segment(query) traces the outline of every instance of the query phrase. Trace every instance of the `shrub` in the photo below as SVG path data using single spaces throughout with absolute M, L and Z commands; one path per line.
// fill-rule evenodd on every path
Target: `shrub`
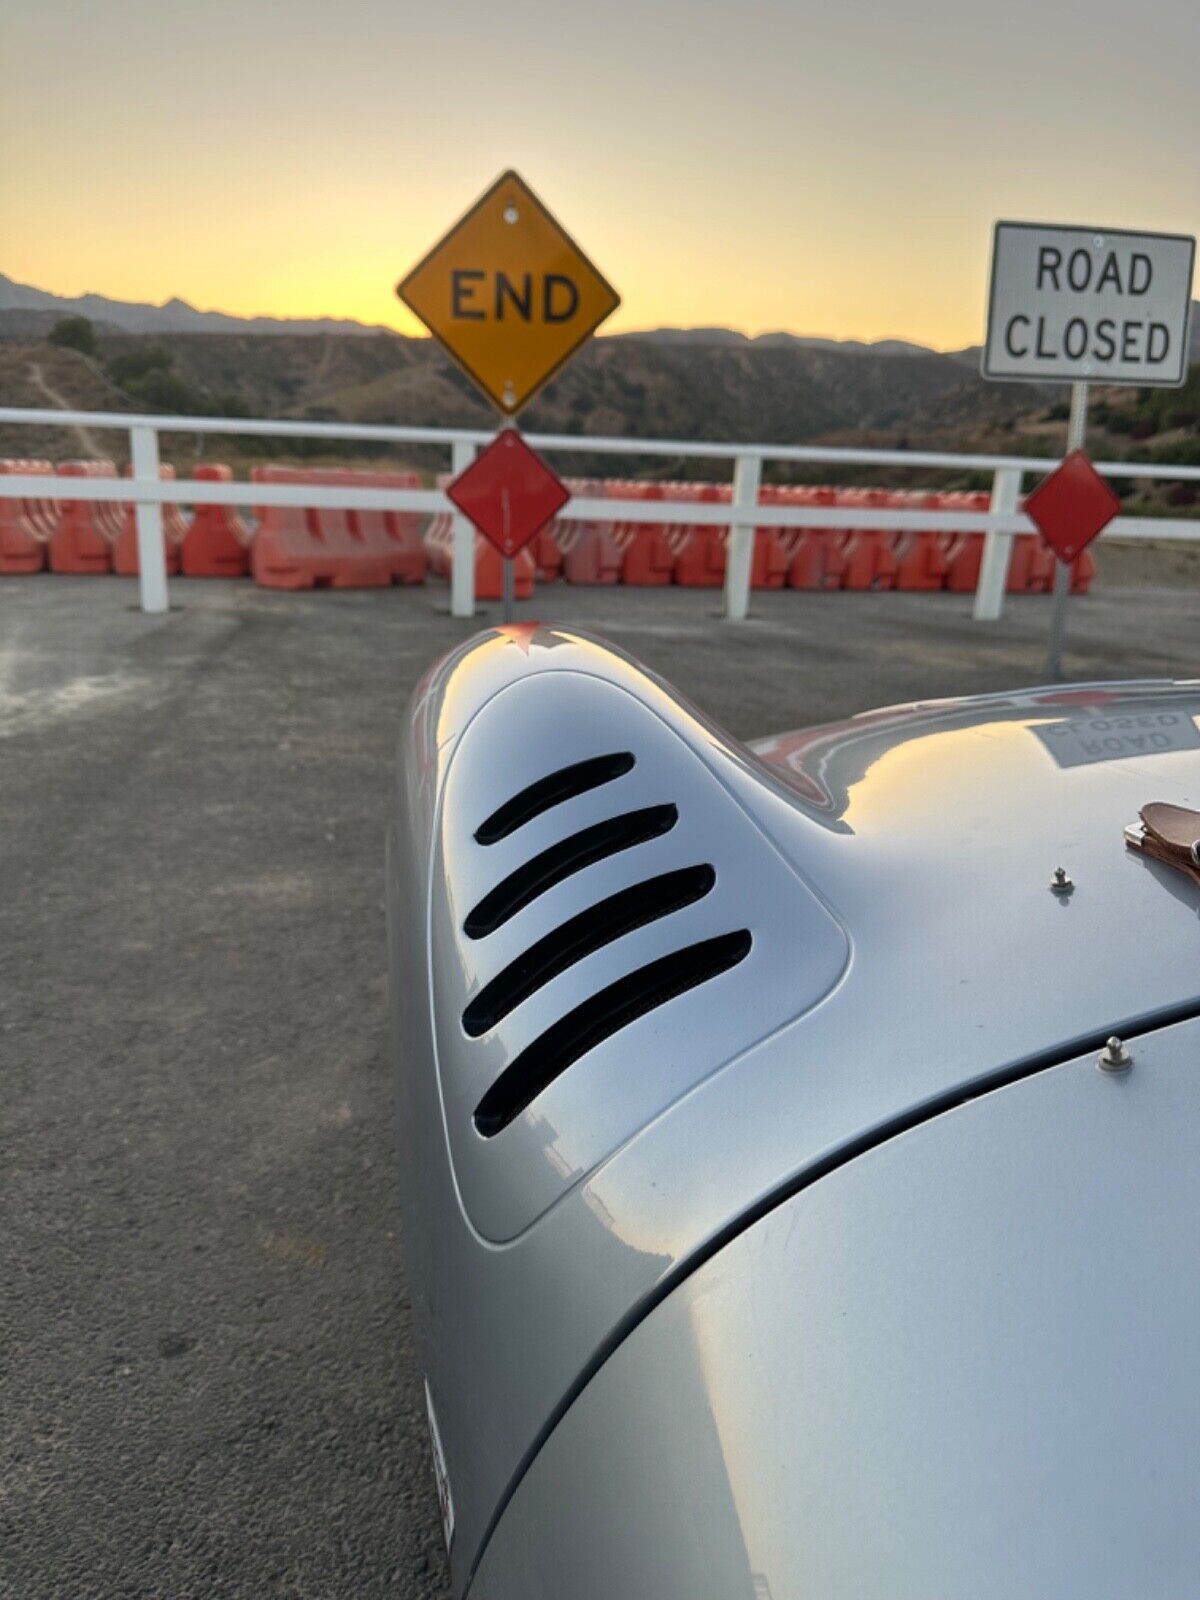
M 140 378 L 129 380 L 124 386 L 127 394 L 151 406 L 165 411 L 186 414 L 205 414 L 208 410 L 207 404 L 173 373 L 163 369 L 153 368 Z
M 119 353 L 110 358 L 107 364 L 109 375 L 118 386 L 126 389 L 155 372 L 169 373 L 173 360 L 171 353 L 160 345 L 150 344 Z
M 1165 445 L 1156 453 L 1154 460 L 1165 463 L 1192 466 L 1200 466 L 1200 438 L 1189 438 Z
M 97 352 L 97 344 L 95 332 L 92 324 L 88 318 L 81 316 L 69 316 L 57 320 L 48 337 L 48 342 L 59 347 L 72 349 L 89 356 L 95 356 Z
M 228 390 L 219 394 L 212 408 L 211 415 L 233 419 L 250 418 L 252 414 L 248 403 L 238 391 Z

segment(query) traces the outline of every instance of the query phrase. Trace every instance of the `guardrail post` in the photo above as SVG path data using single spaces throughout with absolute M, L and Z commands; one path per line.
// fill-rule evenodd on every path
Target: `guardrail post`
M 156 428 L 145 423 L 131 426 L 131 457 L 140 584 L 140 605 L 144 613 L 155 614 L 168 612 L 168 595 L 162 509 L 161 501 L 146 499 L 146 492 L 152 485 L 156 494 L 160 488 L 159 454 Z
M 745 620 L 748 614 L 755 531 L 754 522 L 745 519 L 758 505 L 761 476 L 761 457 L 754 455 L 739 455 L 736 460 L 733 484 L 732 505 L 735 520 L 731 522 L 727 552 L 725 587 L 725 615 L 727 620 L 736 621 Z
M 990 530 L 986 533 L 973 609 L 973 619 L 977 621 L 999 620 L 1002 614 L 1014 534 Z M 1000 468 L 995 471 L 989 510 L 991 514 L 1011 514 L 1016 512 L 1023 472 L 1014 468 Z
M 476 532 L 469 520 L 458 511 L 452 514 L 451 616 L 469 619 L 475 615 L 475 548 Z M 452 471 L 456 477 L 467 468 L 476 456 L 476 445 L 466 441 L 455 441 L 452 445 Z

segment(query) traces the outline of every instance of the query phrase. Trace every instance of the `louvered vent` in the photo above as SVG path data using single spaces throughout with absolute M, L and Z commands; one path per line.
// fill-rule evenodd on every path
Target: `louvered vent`
M 789 826 L 791 811 L 690 709 L 597 644 L 523 635 L 480 648 L 437 704 L 431 753 L 410 768 L 416 804 L 432 797 L 424 781 L 440 764 L 426 914 L 414 895 L 410 929 L 427 926 L 429 999 L 444 1129 L 462 1208 L 481 1238 L 513 1240 L 582 1180 L 708 1079 L 747 1060 L 764 1040 L 828 992 L 849 958 L 847 938 L 777 844 Z
M 584 1054 L 644 1015 L 738 964 L 751 952 L 751 931 L 743 928 L 682 946 L 612 981 L 556 1019 L 507 1063 L 475 1106 L 474 1125 L 488 1139 L 510 1125 L 542 1091 Z M 591 954 L 633 932 L 705 898 L 715 886 L 718 874 L 710 862 L 703 862 L 649 876 L 594 903 L 539 938 L 486 983 L 461 1014 L 466 1035 L 479 1039 L 548 983 Z M 466 915 L 462 931 L 472 940 L 484 940 L 547 891 L 583 869 L 670 832 L 679 820 L 678 806 L 668 802 L 614 814 L 539 851 L 488 890 Z M 537 781 L 506 801 L 475 830 L 474 840 L 486 846 L 508 838 L 526 824 L 558 805 L 627 774 L 636 764 L 632 752 L 613 752 L 571 764 Z

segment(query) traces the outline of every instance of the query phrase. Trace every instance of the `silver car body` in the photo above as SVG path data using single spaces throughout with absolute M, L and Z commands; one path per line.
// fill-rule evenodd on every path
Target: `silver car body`
M 551 1595 L 959 1600 L 969 1596 L 1174 1597 L 1194 1591 L 1200 1570 L 1198 1294 L 1200 896 L 1188 880 L 1124 848 L 1124 829 L 1150 799 L 1200 806 L 1200 687 L 1160 682 L 1038 690 L 901 707 L 744 747 L 618 650 L 570 630 L 524 626 L 481 634 L 437 666 L 417 690 L 402 741 L 387 890 L 406 1248 L 445 1499 L 455 1590 L 498 1600 Z M 1135 1064 L 1125 1075 L 1097 1072 L 1096 1052 L 1113 1032 L 1129 1040 Z M 1061 864 L 1074 890 L 1050 890 Z

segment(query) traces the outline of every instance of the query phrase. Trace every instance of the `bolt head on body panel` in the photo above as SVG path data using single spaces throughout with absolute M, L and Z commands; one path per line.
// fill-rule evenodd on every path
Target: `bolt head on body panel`
M 1119 1037 L 1111 1036 L 1107 1041 L 1098 1058 L 1097 1064 L 1100 1070 L 1109 1073 L 1119 1073 L 1127 1071 L 1132 1067 L 1133 1057 Z

